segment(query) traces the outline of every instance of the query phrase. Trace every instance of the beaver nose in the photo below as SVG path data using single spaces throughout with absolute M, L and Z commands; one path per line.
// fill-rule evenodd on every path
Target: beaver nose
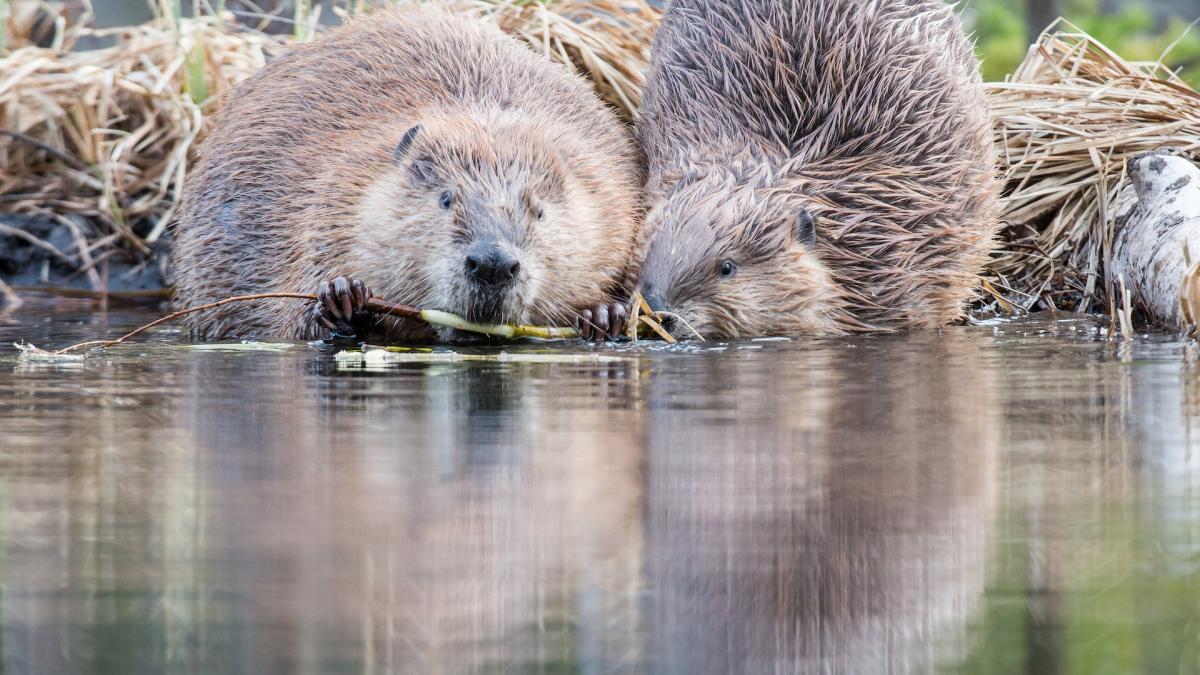
M 485 286 L 504 286 L 513 282 L 520 270 L 520 263 L 513 257 L 507 254 L 494 244 L 490 243 L 480 243 L 471 247 L 466 258 L 465 265 L 467 276 L 475 282 Z
M 666 304 L 662 296 L 656 292 L 652 291 L 648 291 L 643 296 L 647 304 L 653 312 L 658 312 L 667 311 Z

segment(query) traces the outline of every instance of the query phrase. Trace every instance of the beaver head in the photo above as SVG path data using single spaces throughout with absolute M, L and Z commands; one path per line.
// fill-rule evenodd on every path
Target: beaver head
M 475 322 L 564 324 L 578 299 L 591 297 L 617 274 L 605 260 L 584 269 L 582 261 L 597 261 L 596 249 L 603 250 L 602 199 L 585 181 L 574 175 L 544 120 L 527 119 L 514 112 L 496 110 L 486 113 L 430 114 L 398 131 L 399 138 L 390 148 L 386 169 L 365 190 L 356 244 L 360 277 L 381 297 L 394 297 L 428 308 L 452 312 Z
M 820 234 L 820 203 L 791 186 L 782 187 L 779 176 L 759 165 L 745 171 L 727 164 L 693 169 L 679 180 L 648 214 L 644 231 L 649 241 L 643 242 L 638 287 L 652 309 L 665 313 L 675 335 L 685 337 L 695 331 L 706 337 L 732 338 L 764 335 L 831 332 L 830 304 L 833 300 L 830 275 L 816 251 Z

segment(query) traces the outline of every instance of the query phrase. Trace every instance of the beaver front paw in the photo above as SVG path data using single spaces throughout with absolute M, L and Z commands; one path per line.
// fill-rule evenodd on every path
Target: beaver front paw
M 627 319 L 627 311 L 624 305 L 615 303 L 598 304 L 598 305 L 580 312 L 576 319 L 576 327 L 584 340 L 616 340 L 623 332 Z
M 350 339 L 364 335 L 370 322 L 370 314 L 365 308 L 367 302 L 372 296 L 372 292 L 361 280 L 340 276 L 321 285 L 317 293 L 318 299 L 312 309 L 312 320 L 320 326 L 330 330 L 334 339 Z

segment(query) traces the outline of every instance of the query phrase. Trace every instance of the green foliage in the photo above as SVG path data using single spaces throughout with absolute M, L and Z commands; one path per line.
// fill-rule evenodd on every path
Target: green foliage
M 1102 13 L 1099 0 L 1063 0 L 1063 14 L 1066 19 L 1091 34 L 1126 59 L 1137 61 L 1156 61 L 1166 54 L 1165 63 L 1180 71 L 1182 77 L 1195 86 L 1200 86 L 1200 28 L 1188 29 L 1192 17 L 1158 21 L 1142 0 L 1127 0 L 1116 13 Z M 968 0 L 962 10 L 968 27 L 976 36 L 978 54 L 982 60 L 985 78 L 989 80 L 1001 80 L 1013 71 L 1024 57 L 1028 46 L 1023 3 L 1012 0 Z M 1168 50 L 1178 40 L 1173 49 Z

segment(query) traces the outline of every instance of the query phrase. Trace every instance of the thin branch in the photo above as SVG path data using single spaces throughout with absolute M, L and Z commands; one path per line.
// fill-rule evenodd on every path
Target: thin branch
M 8 129 L 0 128 L 0 134 L 8 136 L 14 139 L 33 146 L 45 152 L 66 163 L 72 168 L 86 173 L 90 170 L 88 166 L 77 158 L 62 150 L 37 139 L 22 133 Z
M 34 246 L 42 249 L 48 252 L 56 258 L 68 265 L 77 268 L 78 263 L 49 243 L 39 238 L 24 230 L 6 225 L 0 223 L 0 234 L 6 234 L 13 237 L 21 239 Z
M 578 331 L 572 328 L 541 327 L 524 325 L 496 324 L 478 324 L 449 313 L 436 310 L 423 310 L 411 306 L 370 298 L 364 308 L 373 313 L 422 321 L 429 324 L 506 338 L 533 337 L 548 339 L 570 339 L 578 337 Z M 269 299 L 295 299 L 311 301 L 317 300 L 317 296 L 311 294 L 291 293 L 266 293 L 231 297 L 203 305 L 176 311 L 140 327 L 121 337 L 111 340 L 97 340 L 80 343 L 52 352 L 59 355 L 85 348 L 97 347 L 106 348 L 120 344 L 150 329 L 189 314 L 213 309 L 233 303 Z
M 53 352 L 59 355 L 85 348 L 96 347 L 105 348 L 120 344 L 152 328 L 189 314 L 216 308 L 232 303 L 272 298 L 292 298 L 310 300 L 316 300 L 316 295 L 286 293 L 269 293 L 231 297 L 215 302 L 174 312 L 142 326 L 121 337 L 111 340 L 96 340 L 75 344 Z

